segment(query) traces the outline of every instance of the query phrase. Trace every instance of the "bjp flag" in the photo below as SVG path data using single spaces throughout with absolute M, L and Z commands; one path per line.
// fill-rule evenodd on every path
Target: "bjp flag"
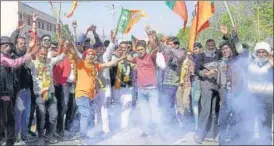
M 123 9 L 122 7 L 121 13 L 117 26 L 117 30 L 122 33 L 125 34 L 127 34 L 135 24 L 139 22 L 142 17 L 146 17 L 147 15 L 144 11 L 140 10 L 131 10 Z
M 197 3 L 196 11 L 196 15 L 193 17 L 191 25 L 189 43 L 189 48 L 191 52 L 193 51 L 194 43 L 199 33 L 209 27 L 209 21 L 210 17 L 214 15 L 214 5 L 213 1 L 202 1 L 198 0 Z

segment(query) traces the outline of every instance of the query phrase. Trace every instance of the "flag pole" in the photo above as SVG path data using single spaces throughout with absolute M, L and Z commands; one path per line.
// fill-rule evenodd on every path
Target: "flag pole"
M 60 17 L 61 13 L 61 5 L 62 1 L 59 1 L 59 5 L 58 16 L 57 24 L 60 24 L 60 19 L 61 15 Z
M 235 26 L 235 23 L 234 22 L 230 11 L 226 1 L 224 1 L 224 4 L 226 8 L 228 13 L 233 27 Z

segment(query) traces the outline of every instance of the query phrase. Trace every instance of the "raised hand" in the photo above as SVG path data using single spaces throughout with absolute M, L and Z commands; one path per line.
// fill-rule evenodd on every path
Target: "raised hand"
M 116 34 L 117 34 L 115 30 L 111 30 L 111 36 L 110 34 L 111 38 L 110 39 L 113 44 L 115 43 Z
M 92 25 L 88 27 L 86 31 L 87 32 L 92 31 L 94 26 Z
M 77 27 L 77 21 L 75 19 L 72 23 L 72 27 L 75 28 Z
M 236 32 L 237 28 L 234 24 L 234 27 L 233 25 L 231 30 L 232 32 Z
M 32 16 L 34 22 L 36 22 L 38 18 L 38 11 L 37 11 L 33 14 L 33 18 Z
M 145 28 L 145 30 L 147 34 L 151 33 L 152 30 L 150 26 L 148 24 Z
M 19 21 L 18 20 L 18 24 L 17 28 L 18 30 L 22 30 L 25 26 L 24 20 L 23 19 Z
M 228 30 L 226 25 L 222 24 L 220 26 L 220 30 L 222 34 L 227 35 L 228 34 Z
M 64 44 L 64 45 L 63 49 L 64 47 L 63 53 L 66 54 L 69 52 L 70 52 L 71 48 L 72 50 L 73 48 L 74 47 L 72 43 L 68 41 L 67 40 Z
M 92 30 L 90 31 L 95 32 L 96 32 L 96 28 L 98 28 L 94 25 L 92 25 Z

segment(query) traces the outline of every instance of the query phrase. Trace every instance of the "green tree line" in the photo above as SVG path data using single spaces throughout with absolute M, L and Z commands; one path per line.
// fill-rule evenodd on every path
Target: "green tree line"
M 273 37 L 273 1 L 258 1 L 251 5 L 247 1 L 243 1 L 236 5 L 228 5 L 231 13 L 233 17 L 234 22 L 236 26 L 240 41 L 249 44 L 250 48 L 253 48 L 254 44 L 259 41 L 263 41 L 266 37 Z M 204 45 L 207 39 L 211 38 L 215 40 L 218 45 L 222 40 L 222 35 L 220 31 L 220 25 L 223 24 L 227 25 L 229 31 L 232 27 L 231 21 L 228 13 L 225 8 L 224 11 L 218 16 L 215 15 L 211 17 L 210 22 L 210 26 L 199 34 L 195 42 L 199 42 Z M 184 47 L 188 48 L 190 25 L 184 31 L 181 29 L 178 31 L 177 36 L 180 40 L 180 44 Z M 217 9 L 219 8 L 214 8 Z

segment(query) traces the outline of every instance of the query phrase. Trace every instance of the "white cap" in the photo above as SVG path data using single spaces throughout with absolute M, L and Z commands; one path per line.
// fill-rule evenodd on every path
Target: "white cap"
M 254 56 L 256 56 L 256 52 L 261 49 L 263 49 L 267 51 L 269 53 L 271 53 L 271 49 L 270 45 L 266 42 L 260 42 L 256 43 L 254 50 Z

